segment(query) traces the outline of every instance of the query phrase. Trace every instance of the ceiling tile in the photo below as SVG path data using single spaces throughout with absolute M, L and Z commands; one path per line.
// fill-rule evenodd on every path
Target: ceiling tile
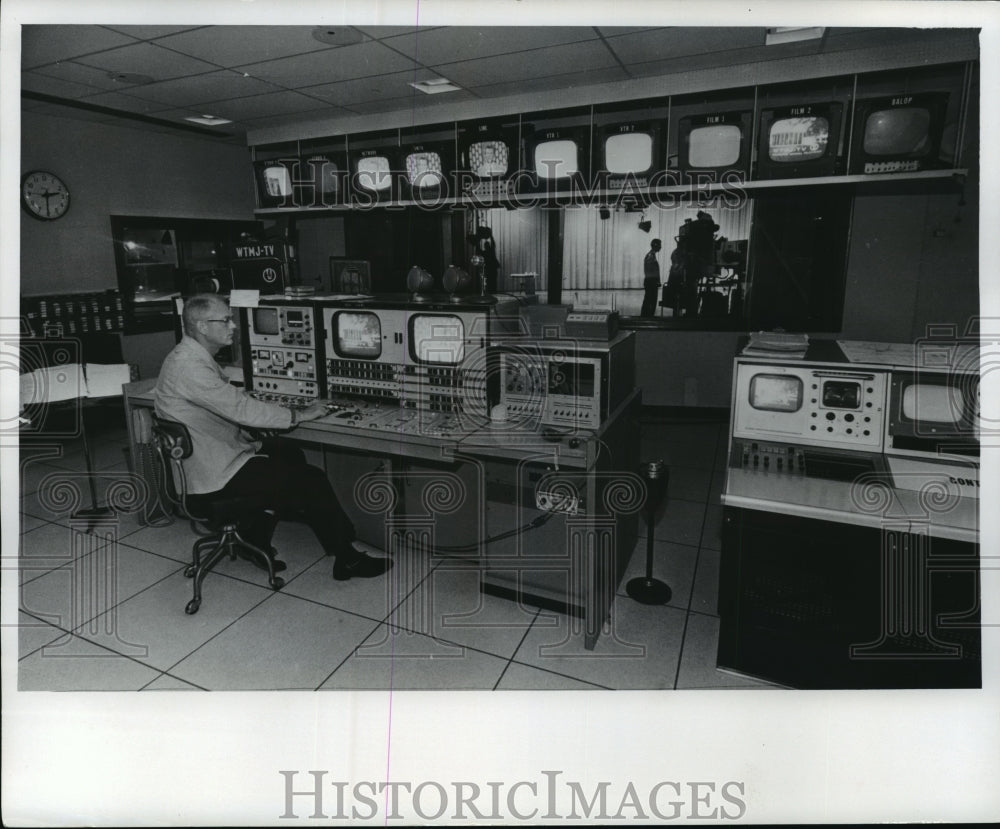
M 597 35 L 594 29 L 589 27 L 450 27 L 429 31 L 422 31 L 385 40 L 386 45 L 425 65 L 437 65 L 565 44 L 596 39 Z
M 159 39 L 157 44 L 218 65 L 227 67 L 246 64 L 252 61 L 265 61 L 333 48 L 314 39 L 311 34 L 313 26 L 211 26 Z
M 149 114 L 156 113 L 164 110 L 167 106 L 162 103 L 146 100 L 120 92 L 104 92 L 88 96 L 80 100 L 87 103 L 132 113 Z
M 361 103 L 351 104 L 349 109 L 358 114 L 369 114 L 398 111 L 403 112 L 418 110 L 435 105 L 453 104 L 471 100 L 478 100 L 477 96 L 470 92 L 463 90 L 456 92 L 439 95 L 423 95 L 402 97 L 394 99 L 376 100 Z M 446 101 L 440 99 L 447 97 Z
M 514 82 L 492 84 L 474 88 L 474 92 L 481 97 L 500 97 L 522 93 L 573 89 L 571 88 L 628 80 L 628 74 L 618 66 L 600 68 L 551 77 L 530 78 Z
M 506 81 L 515 81 L 562 74 L 573 71 L 581 66 L 599 68 L 616 65 L 616 61 L 601 41 L 595 40 L 590 42 L 570 44 L 434 67 L 444 76 L 463 87 L 472 88 L 492 83 L 499 79 Z
M 662 59 L 748 47 L 763 46 L 766 29 L 751 27 L 727 28 L 719 27 L 673 27 L 650 30 L 607 38 L 607 43 L 622 62 L 627 65 Z
M 417 70 L 338 82 L 303 88 L 302 92 L 339 105 L 349 106 L 353 103 L 367 101 L 404 98 L 412 93 L 424 97 L 433 97 L 417 91 L 407 84 L 439 77 L 433 70 L 420 69 Z M 452 93 L 442 93 L 445 97 L 450 97 Z
M 328 49 L 318 52 L 260 63 L 248 63 L 239 67 L 243 71 L 255 77 L 283 86 L 294 88 L 342 79 L 356 78 L 406 70 L 414 67 L 413 62 L 374 41 L 355 45 Z
M 31 68 L 50 63 L 121 46 L 136 42 L 133 38 L 98 26 L 82 25 L 27 25 L 22 28 L 22 67 Z
M 200 125 L 184 120 L 188 117 L 194 117 L 205 114 L 193 109 L 180 108 L 161 111 L 156 113 L 151 116 L 164 121 L 174 122 L 183 126 L 198 126 L 221 134 L 245 131 L 245 127 L 241 124 L 237 122 L 222 124 L 217 127 L 212 127 L 205 125 Z
M 190 106 L 212 101 L 223 100 L 278 91 L 277 87 L 257 79 L 244 77 L 242 73 L 225 69 L 213 72 L 134 87 L 128 93 L 134 96 L 172 106 Z
M 152 76 L 156 81 L 213 71 L 218 68 L 210 64 L 163 48 L 150 43 L 139 43 L 80 58 L 76 61 L 108 71 L 138 73 Z
M 105 27 L 141 40 L 147 40 L 166 36 L 180 32 L 189 31 L 206 27 L 194 26 L 141 25 L 115 25 Z
M 124 84 L 113 79 L 110 75 L 118 74 L 72 61 L 61 61 L 43 67 L 37 70 L 38 73 L 57 79 L 80 83 L 110 91 L 120 91 L 135 84 Z
M 211 106 L 211 114 L 235 120 L 323 109 L 329 110 L 333 108 L 319 100 L 291 91 L 281 91 L 263 95 L 251 96 L 225 101 L 214 102 Z
M 100 88 L 53 78 L 33 72 L 22 72 L 21 77 L 22 89 L 47 95 L 52 95 L 65 98 L 78 98 L 100 92 Z
M 415 26 L 411 27 L 401 26 L 355 26 L 354 28 L 374 39 L 384 39 L 418 31 L 422 32 L 429 32 L 442 27 L 425 27 Z

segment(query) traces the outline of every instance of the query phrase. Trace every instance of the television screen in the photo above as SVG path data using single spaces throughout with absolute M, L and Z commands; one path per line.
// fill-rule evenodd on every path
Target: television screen
M 308 159 L 307 163 L 311 166 L 313 183 L 320 195 L 328 196 L 335 195 L 339 192 L 339 179 L 341 171 L 337 163 L 325 157 L 317 156 Z
M 444 182 L 441 157 L 437 152 L 414 152 L 407 155 L 405 161 L 407 177 L 410 186 L 414 188 L 433 188 L 440 187 Z
M 534 163 L 535 171 L 539 178 L 548 179 L 561 179 L 568 178 L 579 171 L 578 152 L 577 143 L 571 139 L 555 139 L 540 142 L 536 145 L 534 153 Z
M 613 174 L 642 173 L 653 167 L 653 137 L 650 133 L 642 132 L 627 132 L 609 136 L 605 141 L 604 149 L 605 165 L 606 171 Z
M 290 174 L 287 168 L 279 164 L 264 167 L 263 172 L 263 179 L 264 185 L 267 195 L 274 197 L 286 197 L 292 195 L 292 184 Z
M 692 168 L 715 168 L 735 165 L 739 161 L 741 153 L 742 131 L 739 125 L 731 124 L 709 124 L 692 128 L 688 138 L 688 166 Z
M 788 117 L 775 120 L 771 125 L 768 137 L 768 157 L 771 161 L 779 163 L 793 163 L 823 158 L 826 153 L 830 137 L 830 122 L 826 117 L 814 115 L 795 117 Z
M 254 333 L 266 335 L 275 335 L 279 333 L 279 326 L 278 311 L 276 308 L 261 307 L 253 309 L 252 315 Z
M 335 338 L 335 349 L 338 356 L 371 359 L 378 358 L 382 352 L 381 322 L 377 314 L 370 312 L 337 312 L 334 316 Z
M 500 140 L 486 140 L 473 143 L 468 147 L 468 163 L 473 174 L 480 178 L 492 178 L 501 177 L 507 174 L 509 167 L 509 150 L 507 144 Z
M 356 169 L 358 186 L 364 189 L 376 192 L 385 192 L 391 189 L 391 181 L 390 162 L 388 157 L 379 155 L 361 157 L 357 162 Z
M 417 362 L 457 365 L 464 359 L 464 338 L 465 334 L 463 322 L 459 317 L 452 315 L 417 314 L 410 318 L 410 338 L 411 350 Z
M 795 412 L 801 409 L 803 397 L 803 383 L 800 378 L 781 375 L 757 374 L 751 380 L 749 391 L 749 403 L 754 409 L 766 411 L 783 412 Z
M 878 110 L 869 113 L 865 122 L 862 144 L 864 153 L 871 157 L 884 156 L 918 158 L 929 154 L 932 148 L 931 133 L 931 112 L 924 107 L 913 106 Z
M 906 387 L 902 396 L 902 413 L 905 418 L 918 423 L 935 423 L 957 425 L 963 420 L 964 410 L 961 389 L 957 387 L 932 384 L 913 384 Z

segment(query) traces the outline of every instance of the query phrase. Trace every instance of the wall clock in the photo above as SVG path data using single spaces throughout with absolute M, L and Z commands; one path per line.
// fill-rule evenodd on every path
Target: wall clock
M 34 218 L 44 221 L 50 221 L 60 218 L 68 211 L 70 204 L 70 192 L 65 183 L 53 173 L 41 170 L 27 172 L 23 177 L 21 185 L 21 205 Z

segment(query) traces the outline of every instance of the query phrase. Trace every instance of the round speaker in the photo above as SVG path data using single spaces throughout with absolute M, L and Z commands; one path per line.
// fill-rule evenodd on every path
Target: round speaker
M 465 291 L 469 289 L 472 283 L 470 275 L 463 269 L 454 265 L 450 265 L 445 271 L 442 278 L 443 288 L 450 293 L 457 293 Z
M 432 275 L 427 271 L 419 266 L 415 265 L 409 270 L 407 277 L 407 289 L 413 293 L 425 293 L 433 290 L 434 280 Z

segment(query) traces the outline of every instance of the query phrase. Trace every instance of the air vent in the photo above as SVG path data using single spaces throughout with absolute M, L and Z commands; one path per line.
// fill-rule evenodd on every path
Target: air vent
M 312 34 L 313 38 L 322 43 L 333 46 L 343 46 L 352 45 L 364 42 L 368 39 L 364 34 L 353 28 L 348 26 L 340 26 L 336 27 L 317 27 L 313 29 Z

